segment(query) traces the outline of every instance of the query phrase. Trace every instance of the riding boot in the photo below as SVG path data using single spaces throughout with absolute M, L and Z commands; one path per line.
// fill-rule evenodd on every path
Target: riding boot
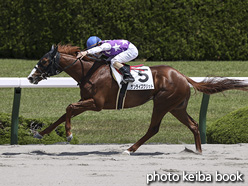
M 123 80 L 127 82 L 134 82 L 135 80 L 131 74 L 128 68 L 129 67 L 124 66 L 122 67 L 118 70 L 122 73 L 123 77 Z

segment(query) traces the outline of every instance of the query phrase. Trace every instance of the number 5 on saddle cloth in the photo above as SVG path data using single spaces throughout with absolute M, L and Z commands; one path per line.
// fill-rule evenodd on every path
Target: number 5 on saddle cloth
M 135 78 L 135 81 L 131 83 L 124 83 L 123 81 L 123 77 L 115 68 L 111 66 L 112 74 L 119 86 L 119 90 L 117 96 L 117 98 L 116 109 L 121 110 L 119 109 L 123 109 L 125 100 L 126 92 L 126 91 L 139 90 L 147 90 L 154 89 L 154 84 L 152 74 L 150 68 L 147 66 L 140 65 L 136 66 L 131 66 L 127 65 L 129 68 L 133 77 Z

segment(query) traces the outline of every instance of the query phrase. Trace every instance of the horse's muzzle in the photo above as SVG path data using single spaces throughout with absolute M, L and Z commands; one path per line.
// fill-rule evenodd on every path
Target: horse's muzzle
M 30 76 L 27 78 L 31 84 L 39 84 L 37 83 L 41 80 L 39 79 L 43 79 L 36 76 L 35 78 L 31 76 Z

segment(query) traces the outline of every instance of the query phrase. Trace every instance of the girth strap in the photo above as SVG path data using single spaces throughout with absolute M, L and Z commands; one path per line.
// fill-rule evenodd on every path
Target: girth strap
M 122 85 L 121 90 L 120 88 L 117 96 L 117 102 L 116 109 L 121 110 L 119 109 L 123 109 L 125 100 L 126 93 L 127 91 L 128 83 L 122 83 Z

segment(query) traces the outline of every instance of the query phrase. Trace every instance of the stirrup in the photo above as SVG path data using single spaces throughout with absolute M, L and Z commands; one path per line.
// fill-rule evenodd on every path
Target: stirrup
M 131 75 L 128 77 L 123 77 L 123 79 L 124 81 L 129 83 L 130 82 L 134 82 L 135 80 Z
M 125 66 L 124 66 L 119 69 L 119 70 L 123 76 L 123 81 L 129 83 L 130 82 L 134 82 L 135 80 L 131 74 L 131 73 L 127 67 Z

